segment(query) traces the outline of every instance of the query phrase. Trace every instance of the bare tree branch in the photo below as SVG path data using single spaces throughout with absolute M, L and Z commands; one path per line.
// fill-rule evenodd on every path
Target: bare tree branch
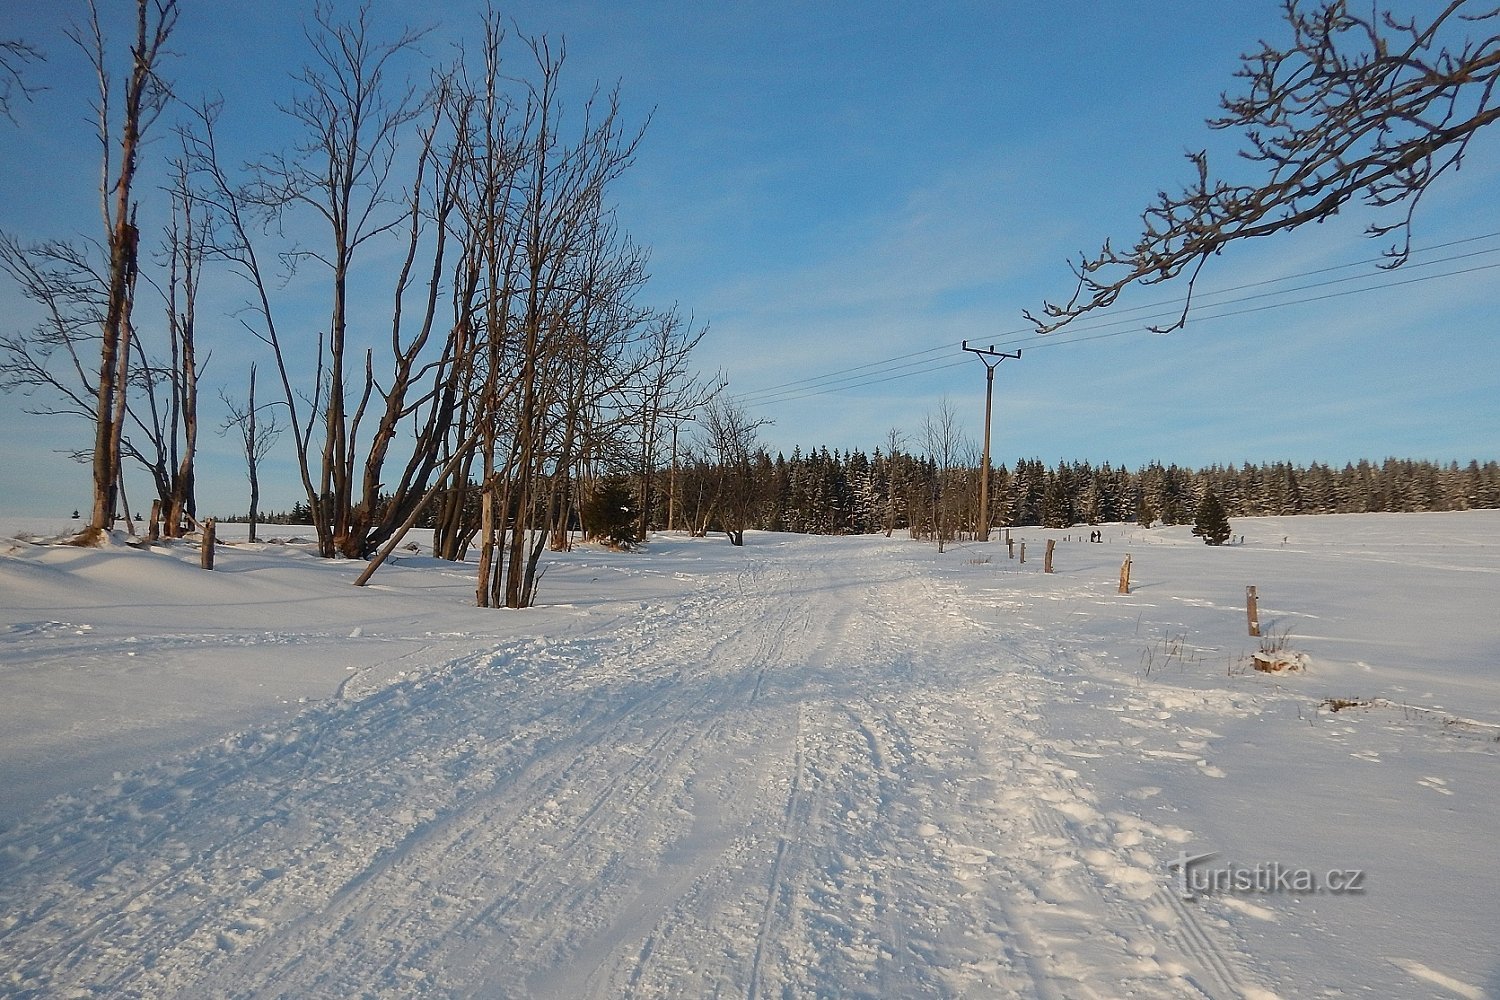
M 29 63 L 45 61 L 45 55 L 40 50 L 21 39 L 0 39 L 0 114 L 14 123 L 13 100 L 18 97 L 29 103 L 42 88 L 28 82 L 21 71 Z
M 1294 37 L 1284 48 L 1262 42 L 1260 51 L 1246 56 L 1238 76 L 1246 82 L 1246 93 L 1221 98 L 1225 115 L 1208 123 L 1213 129 L 1243 129 L 1248 144 L 1240 156 L 1266 170 L 1259 182 L 1239 185 L 1213 175 L 1205 151 L 1189 154 L 1197 176 L 1177 195 L 1162 193 L 1142 215 L 1143 233 L 1131 249 L 1120 253 L 1107 240 L 1098 254 L 1071 263 L 1078 284 L 1066 303 L 1045 302 L 1040 314 L 1024 313 L 1042 334 L 1052 332 L 1082 315 L 1111 305 L 1127 286 L 1158 284 L 1188 272 L 1188 303 L 1174 324 L 1150 329 L 1165 333 L 1186 323 L 1193 284 L 1206 261 L 1232 242 L 1275 234 L 1330 217 L 1355 198 L 1395 217 L 1369 226 L 1371 236 L 1396 236 L 1384 266 L 1397 268 L 1410 257 L 1412 218 L 1430 185 L 1448 171 L 1458 169 L 1475 133 L 1500 118 L 1494 98 L 1500 71 L 1500 34 L 1483 35 L 1500 21 L 1500 8 L 1485 8 L 1476 0 L 1450 0 L 1431 19 L 1403 18 L 1376 1 L 1363 16 L 1346 0 L 1322 0 L 1312 7 L 1288 0 L 1285 13 Z

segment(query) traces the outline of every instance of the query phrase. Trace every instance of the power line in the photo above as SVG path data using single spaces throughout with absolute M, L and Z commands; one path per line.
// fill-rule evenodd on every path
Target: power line
M 1227 294 L 1229 289 L 1210 292 L 1196 296 L 1200 301 L 1192 317 L 1198 320 L 1242 314 L 1242 312 L 1204 314 L 1203 310 L 1238 304 L 1361 280 L 1388 274 L 1409 273 L 1414 270 L 1467 260 L 1500 252 L 1500 247 L 1492 247 L 1437 259 L 1410 264 L 1400 272 L 1386 271 L 1379 274 L 1362 273 L 1224 300 L 1215 304 L 1204 304 L 1201 300 Z M 1142 321 L 1174 318 L 1180 314 L 1184 298 L 1173 301 L 1133 307 L 1111 319 L 1079 326 L 1078 330 L 1085 333 L 1122 326 L 1129 328 L 1124 332 L 1137 332 Z M 1470 273 L 1473 269 L 1461 269 L 1399 281 L 1383 280 L 1377 284 L 1351 290 L 1347 294 L 1398 287 L 1419 281 Z M 1016 330 L 1005 333 L 1001 337 L 1031 336 L 1023 344 L 1034 349 L 1050 341 L 1067 342 L 1067 335 L 1050 335 L 1040 338 L 1031 330 Z M 1240 290 L 1293 279 L 1288 277 L 1237 286 Z M 1274 303 L 1269 307 L 1315 301 L 1325 296 Z M 1308 273 L 1307 276 L 1342 269 L 1329 268 Z M 1158 310 L 1128 318 L 1127 313 L 1141 313 L 1147 310 Z M 1243 312 L 1263 311 L 1264 306 Z
M 1186 296 L 1112 310 L 1109 319 L 1090 323 L 1086 321 L 1061 333 L 1042 338 L 1029 327 L 1005 331 L 995 335 L 997 339 L 1027 337 L 1019 346 L 1037 348 L 1043 343 L 1066 340 L 1071 333 L 1085 333 L 1121 325 L 1131 326 L 1151 319 L 1170 318 L 1179 314 Z M 799 386 L 857 380 L 861 373 L 872 369 L 895 370 L 887 367 L 898 362 L 914 362 L 904 367 L 915 367 L 918 359 L 946 353 L 960 347 L 959 343 L 949 343 L 925 349 L 775 384 L 735 396 L 741 400 L 757 400 L 761 397 L 776 397 Z M 1379 264 L 1388 258 L 1377 256 L 1341 264 L 1195 293 L 1199 303 L 1236 292 L 1349 269 Z M 1500 237 L 1500 231 L 1425 246 L 1414 253 L 1428 253 Z M 1500 248 L 1490 248 L 1431 261 L 1419 261 L 1405 266 L 1410 269 L 1497 252 Z M 1344 281 L 1373 276 L 1367 273 L 1333 280 Z M 1308 285 L 1284 291 L 1289 292 L 1317 286 Z M 1018 346 L 1014 339 L 1005 341 L 1005 346 Z
M 783 403 L 871 386 L 960 367 L 962 361 L 933 365 L 937 357 L 960 347 L 960 343 L 943 345 L 777 384 L 735 396 L 742 403 L 759 406 Z M 1373 274 L 1367 272 L 1200 305 L 1192 318 L 1198 322 L 1220 319 L 1487 271 L 1500 267 L 1500 262 L 1389 281 L 1389 276 L 1401 273 L 1392 269 Z M 1012 330 L 996 335 L 996 346 L 1035 349 L 1100 340 L 1140 332 L 1142 322 L 1179 315 L 1183 298 L 1130 307 L 1107 320 L 1070 327 L 1061 333 L 1041 337 L 1029 328 Z M 1385 258 L 1378 257 L 1197 293 L 1196 299 L 1217 298 L 1237 292 L 1377 263 Z M 1225 307 L 1382 276 L 1383 280 L 1375 284 L 1232 309 Z M 1498 246 L 1407 264 L 1405 271 L 1460 262 L 1500 252 Z M 1489 233 L 1422 248 L 1426 253 L 1495 238 L 1500 233 Z

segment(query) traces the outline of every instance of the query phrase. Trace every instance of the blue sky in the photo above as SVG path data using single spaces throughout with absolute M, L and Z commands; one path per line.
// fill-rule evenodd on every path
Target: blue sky
M 1462 170 L 1434 188 L 1417 220 L 1416 243 L 1422 250 L 1410 271 L 1376 272 L 1363 209 L 1291 235 L 1228 250 L 1203 273 L 1201 292 L 1257 285 L 1223 298 L 1263 297 L 1216 308 L 1207 296 L 1185 330 L 1157 337 L 1133 309 L 1181 294 L 1172 285 L 1132 291 L 1111 312 L 1047 341 L 1028 333 L 1020 312 L 1071 291 L 1066 260 L 1110 237 L 1128 243 L 1146 202 L 1189 176 L 1184 151 L 1207 147 L 1239 178 L 1252 177 L 1230 159 L 1234 138 L 1203 126 L 1257 38 L 1283 38 L 1278 1 L 898 4 L 835 3 L 510 3 L 503 8 L 522 31 L 566 38 L 566 77 L 574 100 L 597 82 L 620 85 L 628 120 L 651 120 L 636 163 L 614 189 L 623 226 L 653 253 L 646 301 L 677 306 L 711 328 L 697 355 L 700 368 L 728 372 L 731 392 L 770 423 L 761 434 L 772 451 L 814 447 L 875 449 L 895 426 L 915 442 L 923 417 L 947 397 L 976 440 L 982 429 L 984 368 L 957 348 L 962 339 L 1024 352 L 997 372 L 993 452 L 998 463 L 1025 457 L 1119 463 L 1342 462 L 1391 455 L 1444 461 L 1497 458 L 1500 423 L 1500 350 L 1493 296 L 1498 269 L 1452 273 L 1500 263 L 1500 135 L 1480 137 Z M 96 231 L 97 148 L 87 130 L 88 70 L 59 29 L 83 4 L 60 1 L 10 13 L 5 30 L 48 51 L 35 79 L 51 88 L 0 128 L 0 227 L 29 240 Z M 310 3 L 207 4 L 186 0 L 170 72 L 183 96 L 224 93 L 224 128 L 247 154 L 284 148 L 290 135 L 276 107 L 304 56 L 298 27 Z M 0 511 L 36 513 L 87 506 L 87 470 L 58 453 L 88 445 L 86 425 L 22 414 L 23 398 L 0 397 Z M 206 374 L 205 428 L 219 422 L 218 386 L 240 393 L 243 363 L 257 356 L 229 316 L 239 292 L 223 277 L 204 311 L 223 328 Z M 435 25 L 425 47 L 437 57 L 477 24 L 476 4 L 451 0 L 419 6 L 377 1 L 371 7 L 381 22 Z M 242 508 L 245 489 L 231 441 L 203 433 L 199 505 L 218 513 Z M 285 446 L 270 466 L 263 504 L 284 508 L 299 497 Z M 0 306 L 18 329 L 30 314 L 7 285 Z M 840 384 L 819 378 L 868 364 Z M 148 499 L 146 479 L 134 478 L 132 500 Z

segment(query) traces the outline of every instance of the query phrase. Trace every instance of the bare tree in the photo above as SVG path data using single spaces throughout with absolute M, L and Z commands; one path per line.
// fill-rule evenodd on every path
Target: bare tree
M 97 353 L 105 306 L 105 277 L 86 249 L 61 240 L 28 245 L 9 234 L 0 233 L 0 263 L 24 296 L 42 307 L 42 318 L 30 332 L 5 335 L 0 344 L 6 362 L 0 368 L 0 386 L 38 398 L 28 409 L 28 413 L 73 415 L 92 421 L 96 414 L 98 373 L 91 355 Z M 89 453 L 81 452 L 74 456 L 85 461 Z
M 538 561 L 547 540 L 547 513 L 553 501 L 549 486 L 556 482 L 556 435 L 567 423 L 558 419 L 565 412 L 567 347 L 579 330 L 580 309 L 591 286 L 585 280 L 604 209 L 605 190 L 632 162 L 642 131 L 627 132 L 622 124 L 617 92 L 588 101 L 581 110 L 578 137 L 570 142 L 560 136 L 564 112 L 558 93 L 566 51 L 543 37 L 527 40 L 537 76 L 528 86 L 525 158 L 520 182 L 516 187 L 519 249 L 510 286 L 517 302 L 509 309 L 518 379 L 514 394 L 514 459 L 504 483 L 506 512 L 513 519 L 502 562 L 494 579 L 500 603 L 515 609 L 533 604 Z
M 899 500 L 898 477 L 907 463 L 901 453 L 906 435 L 898 428 L 893 426 L 887 431 L 886 442 L 886 499 L 884 523 L 884 534 L 888 538 L 893 534 L 897 517 Z
M 260 412 L 278 404 L 256 404 L 256 364 L 249 365 L 248 400 L 243 405 L 238 403 L 223 390 L 219 394 L 229 413 L 219 427 L 219 434 L 223 435 L 237 429 L 241 438 L 246 459 L 249 484 L 248 541 L 256 542 L 259 510 L 259 466 L 275 442 L 286 429 L 273 412 L 268 420 L 261 420 Z
M 1213 129 L 1243 129 L 1249 146 L 1240 154 L 1266 171 L 1258 181 L 1236 184 L 1213 175 L 1204 150 L 1189 155 L 1197 175 L 1180 194 L 1163 193 L 1142 215 L 1143 233 L 1129 252 L 1116 251 L 1108 241 L 1097 255 L 1072 263 L 1078 286 L 1066 303 L 1045 302 L 1040 315 L 1024 314 L 1043 333 L 1054 331 L 1081 315 L 1111 305 L 1130 284 L 1153 285 L 1188 272 L 1188 301 L 1173 325 L 1151 328 L 1161 333 L 1183 326 L 1190 308 L 1193 284 L 1207 260 L 1235 241 L 1271 235 L 1330 217 L 1355 198 L 1388 214 L 1368 228 L 1373 237 L 1396 236 L 1386 253 L 1388 267 L 1399 267 L 1410 256 L 1412 220 L 1425 193 L 1441 175 L 1459 168 L 1476 132 L 1500 118 L 1495 92 L 1500 73 L 1500 8 L 1475 0 L 1447 0 L 1434 15 L 1403 17 L 1378 0 L 1364 13 L 1346 0 L 1325 0 L 1309 5 L 1290 0 L 1285 4 L 1293 39 L 1282 47 L 1263 42 L 1259 51 L 1246 56 L 1238 76 L 1248 84 L 1243 95 L 1222 97 L 1223 116 L 1209 121 Z
M 186 521 L 196 518 L 195 479 L 200 364 L 197 351 L 196 305 L 207 243 L 211 240 L 213 221 L 191 189 L 187 164 L 178 160 L 169 193 L 173 211 L 163 233 L 165 287 L 146 276 L 162 296 L 166 316 L 167 358 L 148 358 L 142 336 L 131 336 L 131 348 L 136 358 L 129 379 L 136 401 L 127 405 L 131 424 L 142 432 L 140 444 L 128 433 L 121 437 L 125 456 L 137 459 L 151 474 L 165 519 L 167 537 L 177 537 Z
M 685 322 L 674 310 L 655 316 L 649 326 L 638 383 L 641 391 L 640 454 L 639 470 L 640 486 L 637 538 L 645 541 L 649 531 L 654 505 L 654 475 L 659 462 L 662 423 L 692 411 L 709 397 L 709 392 L 695 380 L 694 373 L 688 366 L 691 351 L 707 332 L 707 327 L 695 327 L 690 319 Z
M 305 209 L 324 223 L 329 241 L 323 248 L 293 250 L 289 259 L 317 262 L 329 277 L 329 317 L 318 346 L 311 415 L 299 417 L 286 348 L 273 326 L 268 331 L 292 416 L 308 497 L 323 554 L 361 554 L 364 544 L 354 520 L 353 430 L 373 388 L 373 373 L 367 365 L 362 392 L 351 403 L 348 354 L 350 283 L 358 253 L 372 241 L 400 226 L 412 213 L 392 209 L 397 154 L 408 126 L 424 107 L 411 85 L 390 81 L 396 60 L 417 45 L 422 33 L 407 29 L 388 42 L 378 39 L 370 23 L 368 7 L 361 7 L 352 21 L 337 21 L 331 8 L 321 3 L 314 8 L 314 25 L 305 33 L 314 58 L 298 77 L 300 92 L 282 108 L 304 131 L 300 143 L 291 153 L 273 156 L 258 164 L 252 185 L 245 191 L 251 205 L 278 219 L 292 208 Z M 313 453 L 319 455 L 315 480 L 312 467 Z M 321 426 L 321 442 L 312 437 Z
M 22 71 L 27 64 L 42 61 L 46 58 L 40 50 L 21 39 L 0 39 L 0 114 L 14 123 L 13 100 L 16 96 L 29 102 L 40 88 L 28 83 Z
M 103 153 L 100 192 L 108 255 L 95 403 L 95 439 L 93 451 L 93 501 L 90 522 L 79 539 L 96 542 L 114 522 L 117 493 L 122 474 L 121 448 L 130 360 L 131 316 L 139 267 L 134 185 L 141 142 L 170 99 L 170 88 L 158 74 L 158 61 L 177 22 L 177 0 L 137 0 L 130 72 L 124 81 L 117 139 L 110 106 L 115 86 L 108 66 L 106 42 L 97 7 L 91 0 L 88 34 L 75 30 L 71 37 L 90 55 L 99 87 L 94 119 Z
M 203 108 L 193 138 L 199 168 L 227 231 L 215 249 L 253 288 L 247 327 L 270 348 L 321 554 L 366 558 L 404 524 L 439 470 L 454 470 L 452 446 L 474 426 L 461 400 L 473 381 L 477 334 L 474 319 L 478 277 L 467 234 L 474 218 L 461 211 L 468 169 L 476 155 L 473 114 L 478 97 L 456 69 L 436 72 L 422 92 L 398 76 L 399 62 L 414 53 L 423 33 L 408 29 L 387 40 L 378 39 L 365 6 L 349 21 L 336 20 L 330 8 L 320 4 L 306 33 L 314 58 L 299 77 L 300 91 L 283 109 L 301 128 L 300 142 L 289 152 L 265 158 L 253 168 L 248 183 L 240 184 L 225 170 L 216 130 L 219 108 Z M 278 322 L 280 277 L 272 260 L 321 271 L 327 280 L 328 320 L 315 345 L 312 379 L 300 377 L 305 350 Z M 389 339 L 384 346 L 351 317 L 354 282 L 376 287 L 384 277 L 390 281 Z M 275 244 L 266 222 L 294 229 L 309 219 L 327 236 L 321 247 Z M 394 269 L 381 274 L 375 242 L 395 252 Z M 392 452 L 409 425 L 412 446 Z M 440 320 L 446 297 L 453 305 L 453 321 Z M 392 474 L 393 454 L 405 462 Z
M 757 448 L 758 430 L 770 421 L 752 418 L 738 402 L 720 397 L 709 401 L 702 409 L 704 435 L 717 460 L 717 514 L 720 526 L 734 546 L 742 546 L 756 495 L 756 484 L 752 471 L 752 457 Z
M 943 552 L 947 542 L 953 538 L 955 523 L 953 508 L 956 493 L 953 473 L 961 465 L 961 454 L 964 444 L 956 410 L 946 395 L 939 403 L 937 409 L 928 413 L 923 420 L 922 433 L 927 456 L 935 467 L 932 501 L 933 528 L 937 539 L 939 552 Z
M 170 88 L 156 73 L 177 18 L 176 0 L 137 0 L 129 73 L 118 87 L 110 66 L 110 53 L 97 7 L 90 2 L 88 25 L 68 32 L 90 62 L 99 91 L 93 106 L 95 132 L 101 148 L 100 202 L 104 233 L 103 243 L 50 241 L 25 246 L 10 234 L 0 234 L 0 265 L 18 282 L 24 295 L 42 306 L 44 319 L 28 334 L 10 335 L 0 345 L 6 357 L 3 386 L 29 393 L 41 390 L 45 401 L 33 412 L 77 414 L 93 423 L 94 439 L 91 451 L 78 455 L 92 462 L 93 498 L 89 521 L 77 540 L 93 545 L 114 522 L 123 479 L 122 455 L 150 462 L 125 436 L 127 421 L 150 430 L 128 406 L 128 390 L 153 378 L 134 362 L 142 357 L 132 320 L 139 267 L 134 187 L 141 143 L 170 100 Z

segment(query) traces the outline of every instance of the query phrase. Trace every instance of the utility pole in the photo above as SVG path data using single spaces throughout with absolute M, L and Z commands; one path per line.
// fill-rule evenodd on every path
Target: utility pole
M 965 339 L 961 344 L 964 351 L 975 354 L 985 364 L 987 376 L 982 463 L 980 486 L 980 517 L 979 540 L 985 542 L 989 540 L 990 522 L 989 505 L 991 420 L 993 383 L 995 368 L 1007 358 L 1020 360 L 1021 350 L 1010 353 L 996 352 L 993 344 L 986 348 L 969 348 Z
M 670 533 L 674 529 L 678 472 L 678 436 L 681 424 L 686 421 L 693 421 L 697 418 L 690 414 L 667 413 L 660 415 L 671 423 L 672 429 L 671 464 L 668 504 L 668 514 L 667 529 Z
M 670 482 L 669 487 L 667 531 L 672 531 L 675 527 L 675 515 L 678 486 L 678 435 L 682 423 L 697 420 L 692 412 L 686 412 L 675 408 L 671 411 L 657 413 L 658 418 L 668 420 L 672 426 L 672 444 Z M 709 403 L 729 385 L 729 380 L 720 373 L 718 384 L 710 390 L 698 392 L 696 402 L 679 398 L 676 405 L 687 404 L 687 409 L 692 410 Z

